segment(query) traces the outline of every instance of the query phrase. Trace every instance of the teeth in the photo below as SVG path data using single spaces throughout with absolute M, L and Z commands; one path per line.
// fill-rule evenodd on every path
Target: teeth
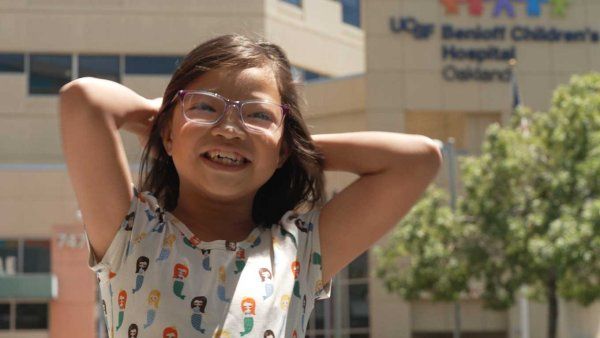
M 214 161 L 232 165 L 239 165 L 245 162 L 245 159 L 242 157 L 234 155 L 236 154 L 219 151 L 213 151 L 205 153 L 207 154 L 205 155 L 210 159 Z

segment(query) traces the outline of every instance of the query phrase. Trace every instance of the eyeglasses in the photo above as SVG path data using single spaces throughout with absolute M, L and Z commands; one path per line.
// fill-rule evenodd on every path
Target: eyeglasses
M 288 109 L 288 105 L 281 105 L 265 100 L 252 100 L 236 101 L 228 99 L 216 93 L 200 90 L 179 90 L 173 100 L 180 98 L 184 116 L 188 121 L 203 125 L 213 125 L 219 123 L 222 119 L 230 106 L 236 107 L 243 124 L 248 131 L 263 133 L 276 131 L 283 123 L 285 114 Z

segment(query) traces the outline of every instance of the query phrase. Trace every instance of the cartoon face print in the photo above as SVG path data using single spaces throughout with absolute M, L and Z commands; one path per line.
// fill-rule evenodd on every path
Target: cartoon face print
M 234 251 L 236 250 L 237 246 L 236 242 L 230 241 L 226 241 L 225 244 L 227 250 Z
M 158 207 L 155 210 L 155 212 L 158 216 L 159 220 L 159 224 L 160 223 L 164 222 L 164 213 L 160 207 Z
M 177 237 L 173 234 L 168 234 L 163 241 L 163 245 L 171 247 L 174 242 L 175 242 L 176 238 Z
M 274 332 L 271 330 L 266 330 L 263 335 L 264 338 L 275 338 Z
M 323 283 L 321 279 L 320 279 L 316 281 L 315 286 L 315 291 L 319 291 L 323 289 Z
M 245 250 L 240 248 L 236 253 L 236 258 L 239 259 L 245 259 Z
M 179 263 L 174 266 L 173 277 L 173 278 L 182 279 L 187 277 L 189 273 L 189 268 L 186 266 L 182 264 Z
M 304 222 L 299 218 L 297 218 L 294 223 L 295 223 L 296 226 L 300 231 L 307 232 L 307 228 Z
M 120 309 L 123 310 L 125 309 L 127 300 L 127 294 L 125 290 L 121 290 L 118 295 L 118 304 Z
M 287 310 L 289 306 L 291 296 L 289 295 L 282 295 L 281 298 L 280 302 L 280 306 L 283 311 Z
M 163 330 L 163 338 L 178 338 L 178 333 L 175 327 L 168 327 Z
M 128 329 L 128 338 L 137 338 L 138 336 L 138 326 L 135 324 L 131 324 Z
M 270 280 L 272 279 L 272 275 L 269 269 L 267 268 L 260 268 L 258 272 L 261 279 L 261 282 L 265 282 L 266 279 Z
M 148 304 L 153 306 L 157 308 L 160 300 L 160 291 L 155 289 L 154 289 L 149 293 L 148 298 Z
M 256 304 L 254 299 L 250 297 L 246 297 L 245 299 L 244 297 L 241 303 L 241 308 L 244 314 L 250 314 L 255 315 L 255 308 Z
M 144 256 L 140 256 L 137 260 L 136 267 L 136 273 L 145 272 L 147 269 L 149 264 L 149 260 L 148 257 Z
M 219 269 L 219 281 L 223 283 L 225 283 L 226 279 L 226 274 L 224 266 L 220 266 Z
M 210 255 L 211 250 L 209 249 L 201 249 L 201 254 L 205 257 Z
M 125 222 L 126 222 L 125 226 L 125 230 L 127 231 L 131 231 L 132 230 L 135 216 L 135 213 L 133 212 L 131 213 L 129 213 L 125 218 Z
M 295 280 L 296 279 L 298 278 L 300 270 L 300 262 L 296 260 L 297 261 L 292 262 L 291 267 Z
M 197 309 L 200 311 L 198 312 L 204 313 L 207 301 L 207 298 L 204 296 L 197 296 L 199 297 L 194 297 L 191 302 L 191 308 L 193 309 Z

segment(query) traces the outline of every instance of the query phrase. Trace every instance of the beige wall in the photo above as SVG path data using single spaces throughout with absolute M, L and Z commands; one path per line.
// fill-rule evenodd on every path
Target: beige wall
M 265 34 L 269 39 L 278 44 L 285 50 L 296 65 L 331 76 L 363 73 L 365 68 L 364 59 L 364 35 L 362 30 L 342 22 L 341 4 L 337 1 L 321 0 L 303 1 L 303 8 L 277 0 L 266 0 L 267 5 L 265 27 Z
M 184 55 L 200 42 L 220 34 L 239 33 L 265 38 L 281 45 L 287 52 L 292 64 L 331 76 L 364 73 L 364 37 L 362 31 L 341 21 L 341 4 L 328 0 L 310 0 L 301 8 L 276 0 L 208 0 L 200 1 L 178 0 L 169 1 L 113 0 L 100 2 L 88 0 L 16 1 L 0 2 L 0 52 L 40 52 L 73 54 L 82 53 Z M 60 141 L 56 132 L 59 126 L 56 118 L 58 103 L 56 96 L 28 95 L 28 80 L 26 74 L 0 74 L 0 132 L 11 141 L 0 145 L 0 161 L 11 163 L 62 163 Z M 138 75 L 123 75 L 122 83 L 146 97 L 161 97 L 170 76 Z M 125 147 L 132 153 L 138 150 L 136 140 L 125 137 Z
M 501 121 L 505 123 L 511 109 L 510 85 L 504 82 L 485 83 L 475 82 L 458 83 L 445 81 L 440 73 L 446 64 L 454 64 L 462 67 L 475 64 L 463 61 L 442 61 L 441 48 L 442 44 L 451 44 L 465 48 L 491 45 L 505 47 L 513 45 L 511 40 L 489 42 L 453 41 L 447 43 L 440 38 L 440 24 L 449 23 L 463 27 L 504 25 L 510 27 L 516 24 L 551 26 L 561 28 L 590 28 L 600 31 L 600 2 L 593 0 L 572 1 L 566 18 L 561 19 L 549 17 L 547 4 L 542 8 L 544 15 L 538 19 L 525 16 L 525 4 L 517 4 L 518 16 L 514 19 L 491 17 L 492 2 L 484 2 L 485 12 L 479 19 L 467 14 L 467 4 L 460 5 L 462 14 L 454 17 L 447 16 L 439 0 L 369 0 L 362 3 L 366 50 L 366 128 L 370 129 L 421 133 L 444 140 L 450 136 L 456 137 L 458 148 L 474 153 L 479 149 L 486 127 L 491 123 Z M 519 63 L 516 70 L 523 103 L 536 109 L 544 110 L 549 107 L 551 92 L 558 84 L 565 83 L 571 74 L 600 69 L 600 43 L 565 43 L 521 42 L 516 44 Z M 380 282 L 374 279 L 370 285 L 372 330 L 372 337 L 411 337 L 411 330 L 452 331 L 452 306 L 422 302 L 407 303 L 385 293 Z M 477 331 L 506 331 L 511 338 L 519 337 L 519 309 L 515 308 L 499 313 L 483 311 L 477 301 L 466 301 L 461 303 L 464 310 L 463 325 L 466 329 Z M 560 308 L 560 337 L 600 337 L 600 313 L 597 302 L 593 307 L 585 308 L 572 304 Z M 427 40 L 415 40 L 411 35 L 393 33 L 389 27 L 389 18 L 393 17 L 413 16 L 421 22 L 434 23 L 437 32 Z M 531 326 L 531 338 L 543 338 L 546 333 L 546 307 L 542 304 L 532 304 L 530 308 Z M 502 69 L 506 67 L 505 62 L 487 61 L 482 64 L 484 68 Z M 436 183 L 447 187 L 447 170 L 446 163 L 439 175 Z

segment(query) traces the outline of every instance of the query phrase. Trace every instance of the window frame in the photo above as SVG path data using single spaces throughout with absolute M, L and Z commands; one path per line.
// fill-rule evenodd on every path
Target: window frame
M 349 307 L 350 300 L 349 291 L 349 286 L 354 285 L 365 285 L 367 289 L 367 305 L 369 302 L 369 291 L 370 287 L 369 282 L 369 251 L 365 251 L 362 255 L 366 255 L 366 276 L 353 278 L 349 278 L 349 268 L 351 264 L 358 260 L 360 256 L 358 257 L 341 271 L 335 275 L 332 287 L 332 300 L 315 300 L 315 307 L 307 325 L 306 338 L 314 338 L 318 337 L 333 338 L 336 332 L 336 326 L 346 322 L 348 326 L 340 327 L 340 333 L 344 335 L 363 334 L 370 335 L 371 320 L 369 315 L 369 327 L 350 327 L 350 311 L 340 310 L 345 303 Z M 322 302 L 324 315 L 323 322 L 323 328 L 316 328 L 316 311 L 317 302 Z M 342 313 L 344 318 L 335 315 L 335 313 Z
M 25 58 L 26 60 L 26 53 L 22 53 L 4 52 L 0 52 L 0 57 L 5 56 L 20 56 L 21 58 L 20 70 L 4 70 L 0 69 L 0 74 L 21 74 L 25 73 L 26 68 L 25 67 L 26 63 Z
M 42 97 L 55 96 L 59 94 L 58 90 L 54 93 L 36 93 L 32 92 L 32 85 L 31 87 L 33 73 L 32 72 L 32 57 L 39 56 L 47 56 L 68 57 L 70 60 L 70 69 L 68 70 L 70 73 L 70 78 L 65 84 L 71 81 L 76 78 L 77 67 L 76 66 L 76 54 L 72 53 L 66 54 L 60 53 L 31 52 L 26 54 L 26 71 L 27 95 L 30 97 Z
M 47 332 L 50 328 L 50 303 L 46 300 L 34 299 L 20 300 L 8 299 L 6 300 L 0 300 L 0 303 L 9 305 L 9 328 L 5 330 L 6 329 L 0 329 L 0 334 L 10 333 L 43 332 Z M 46 304 L 46 328 L 42 328 L 38 329 L 29 328 L 17 329 L 16 325 L 17 323 L 17 304 Z
M 348 20 L 348 18 L 353 18 L 353 16 L 348 16 L 347 8 L 354 8 L 354 6 L 350 6 L 346 4 L 346 1 L 354 1 L 352 0 L 339 0 L 342 8 L 342 23 L 354 27 L 358 29 L 362 29 L 361 14 L 361 0 L 354 0 L 357 1 L 357 21 L 359 21 L 355 23 L 353 22 Z
M 303 0 L 278 0 L 281 2 L 289 4 L 295 6 L 299 8 L 303 8 Z
M 25 274 L 25 275 L 38 274 L 48 274 L 52 272 L 52 263 L 49 259 L 48 272 L 24 272 L 25 268 L 24 266 L 25 260 L 24 256 L 25 252 L 25 241 L 47 241 L 49 245 L 49 255 L 51 250 L 52 239 L 48 237 L 38 236 L 33 236 L 31 237 L 4 237 L 0 238 L 0 240 L 7 241 L 17 241 L 17 265 L 15 273 L 20 275 Z

